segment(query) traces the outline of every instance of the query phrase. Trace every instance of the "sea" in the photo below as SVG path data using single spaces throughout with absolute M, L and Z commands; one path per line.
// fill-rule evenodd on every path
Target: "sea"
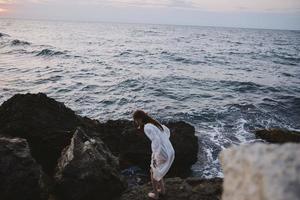
M 0 19 L 0 104 L 17 93 L 35 93 L 42 92 L 55 99 L 64 103 L 78 114 L 104 122 L 110 119 L 130 119 L 134 110 L 141 108 L 160 121 L 182 120 L 194 125 L 199 141 L 199 151 L 198 162 L 192 166 L 192 176 L 208 178 L 223 176 L 218 156 L 220 151 L 233 145 L 241 145 L 260 141 L 254 134 L 255 129 L 278 128 L 300 130 L 300 31 L 190 26 L 109 23 L 105 22 L 77 22 Z

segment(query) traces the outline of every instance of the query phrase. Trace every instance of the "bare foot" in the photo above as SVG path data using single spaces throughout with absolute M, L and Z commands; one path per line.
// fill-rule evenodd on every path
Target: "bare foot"
M 159 199 L 158 195 L 157 195 L 153 192 L 149 192 L 148 195 L 148 197 L 156 200 Z
M 163 191 L 159 188 L 157 189 L 158 193 L 160 193 L 161 195 L 165 195 L 165 191 Z

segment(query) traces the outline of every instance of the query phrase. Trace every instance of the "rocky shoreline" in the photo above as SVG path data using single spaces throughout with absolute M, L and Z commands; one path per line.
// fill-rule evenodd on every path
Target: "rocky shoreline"
M 285 143 L 300 143 L 300 132 L 296 131 L 292 131 L 283 129 L 264 129 L 260 130 L 256 130 L 255 134 L 257 138 L 263 139 L 264 140 L 270 143 L 282 144 Z
M 160 199 L 171 200 L 220 200 L 222 193 L 222 186 L 223 180 L 222 178 L 202 179 L 189 177 L 185 179 L 177 178 L 168 178 L 165 180 L 166 184 L 166 189 L 168 193 Z M 147 182 L 147 184 L 140 186 L 134 188 L 126 192 L 122 195 L 121 200 L 145 200 L 150 199 L 147 197 L 147 193 L 152 190 L 151 184 Z
M 144 133 L 135 129 L 132 121 L 126 120 L 110 120 L 104 123 L 78 115 L 71 109 L 42 93 L 36 94 L 17 94 L 3 103 L 0 108 L 0 199 L 25 199 L 58 200 L 62 199 L 73 200 L 93 199 L 118 200 L 139 200 L 148 199 L 145 195 L 151 188 L 148 177 L 151 153 L 150 142 L 146 137 Z M 197 160 L 199 146 L 194 127 L 183 121 L 176 122 L 163 122 L 166 126 L 170 128 L 171 134 L 170 138 L 176 153 L 175 161 L 166 179 L 168 194 L 162 198 L 168 200 L 195 199 L 208 200 L 221 199 L 223 187 L 223 178 L 203 179 L 189 177 L 190 168 Z M 257 130 L 255 134 L 259 138 L 272 143 L 299 142 L 299 132 L 274 129 L 269 130 Z M 133 166 L 140 173 L 132 173 Z
M 137 166 L 145 172 L 148 178 L 151 153 L 150 142 L 143 133 L 136 130 L 131 120 L 110 120 L 104 123 L 77 115 L 63 104 L 43 94 L 17 94 L 3 103 L 0 108 L 0 138 L 8 143 L 0 154 L 12 151 L 12 157 L 20 152 L 27 152 L 26 157 L 34 163 L 36 176 L 44 178 L 32 180 L 40 189 L 40 199 L 48 199 L 49 195 L 53 199 L 114 199 L 120 197 L 127 187 L 126 176 L 121 175 L 121 171 L 131 166 Z M 184 122 L 166 122 L 165 125 L 169 127 L 172 133 L 170 138 L 176 152 L 176 159 L 167 177 L 187 177 L 191 166 L 197 161 L 198 145 L 198 139 L 195 135 L 194 127 Z M 1 157 L 1 171 L 6 180 L 3 190 L 8 190 L 5 186 L 10 186 L 14 182 L 22 182 L 29 177 L 25 173 L 33 167 L 24 165 L 21 170 L 24 175 L 20 177 L 15 175 L 16 171 L 12 170 L 7 174 L 7 169 L 19 162 L 23 162 L 21 158 L 13 159 L 9 156 Z M 23 199 L 37 199 L 38 193 L 31 193 L 29 187 L 25 194 L 19 193 Z M 23 144 L 13 147 L 16 140 Z

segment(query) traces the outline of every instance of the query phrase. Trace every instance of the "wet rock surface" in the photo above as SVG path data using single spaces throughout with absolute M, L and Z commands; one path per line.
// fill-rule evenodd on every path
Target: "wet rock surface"
M 30 151 L 27 141 L 25 139 L 15 138 L 8 138 L 0 137 L 0 199 L 3 200 L 33 200 L 31 199 L 42 200 L 47 199 L 47 193 L 44 188 L 43 175 L 42 169 L 32 157 Z
M 289 143 L 287 142 L 296 143 L 300 143 L 300 132 L 287 130 L 283 129 L 264 129 L 262 130 L 256 130 L 255 134 L 257 138 L 259 138 L 271 143 Z
M 175 178 L 167 178 L 165 181 L 166 187 L 166 191 L 167 191 L 166 195 L 160 197 L 160 199 L 165 200 L 220 200 L 222 193 L 222 178 L 204 179 L 192 178 L 182 179 L 177 177 Z M 123 194 L 120 200 L 147 200 L 149 199 L 147 195 L 152 189 L 152 187 L 150 183 L 140 186 L 139 186 L 130 190 Z

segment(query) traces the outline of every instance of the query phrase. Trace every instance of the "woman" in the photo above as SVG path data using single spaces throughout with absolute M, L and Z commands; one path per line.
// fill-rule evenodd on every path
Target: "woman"
M 170 135 L 170 130 L 166 126 L 162 125 L 157 121 L 149 116 L 148 114 L 141 110 L 134 111 L 133 118 L 135 123 L 139 129 L 143 129 L 145 134 L 151 141 L 151 146 L 152 152 L 150 169 L 151 175 L 151 180 L 153 188 L 153 192 L 149 192 L 148 195 L 150 198 L 157 199 L 159 198 L 159 194 L 165 194 L 165 188 L 163 178 L 166 174 L 170 168 L 174 160 L 175 154 L 173 147 L 169 139 Z

